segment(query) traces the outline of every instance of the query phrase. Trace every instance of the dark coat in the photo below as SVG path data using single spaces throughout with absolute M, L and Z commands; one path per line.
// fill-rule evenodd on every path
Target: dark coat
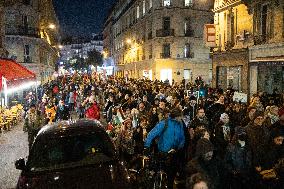
M 210 131 L 213 129 L 209 128 L 209 123 L 206 117 L 204 119 L 200 120 L 199 118 L 195 117 L 190 124 L 189 127 L 194 129 L 199 126 L 202 125 L 204 125 L 207 130 Z
M 58 107 L 56 113 L 56 120 L 68 120 L 70 116 L 69 112 L 69 108 L 68 107 L 64 105 L 62 110 L 58 105 Z
M 284 158 L 284 150 L 282 146 L 281 145 L 279 146 L 275 145 L 272 141 L 267 151 L 264 155 L 264 159 L 262 164 L 261 166 L 263 170 L 265 170 L 272 169 L 278 162 L 281 158 Z
M 206 162 L 200 157 L 196 157 L 187 164 L 186 169 L 187 175 L 187 179 L 188 179 L 194 174 L 198 173 L 202 175 L 205 179 L 207 182 L 208 186 L 210 186 L 210 189 L 220 189 L 221 185 L 222 187 L 221 180 L 222 172 L 221 174 L 222 167 L 220 161 L 214 158 L 211 160 L 207 162 Z
M 226 169 L 229 173 L 236 172 L 246 175 L 252 172 L 252 153 L 248 145 L 246 144 L 243 148 L 238 142 L 235 144 L 230 143 L 227 148 L 225 159 L 225 165 Z
M 226 149 L 232 138 L 232 130 L 229 126 L 230 131 L 229 131 L 227 136 L 225 138 L 225 135 L 223 131 L 223 127 L 222 126 L 224 125 L 223 122 L 220 121 L 215 127 L 215 133 L 214 131 L 215 137 L 213 139 L 213 143 L 215 144 L 217 151 L 217 155 L 218 153 L 219 157 L 223 159 L 225 155 L 226 151 Z
M 248 143 L 252 151 L 253 166 L 255 167 L 260 166 L 267 149 L 267 145 L 269 142 L 269 132 L 265 126 L 260 126 L 262 127 L 256 126 L 255 126 L 251 123 L 246 128 L 245 127 L 248 138 Z

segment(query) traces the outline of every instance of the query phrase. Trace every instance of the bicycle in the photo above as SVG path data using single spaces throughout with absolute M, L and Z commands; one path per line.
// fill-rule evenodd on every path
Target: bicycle
M 167 189 L 168 187 L 167 182 L 168 180 L 167 175 L 164 169 L 165 169 L 167 163 L 169 163 L 169 156 L 175 153 L 177 151 L 173 150 L 170 150 L 167 154 L 165 153 L 152 154 L 148 157 L 144 156 L 138 156 L 138 160 L 140 157 L 142 161 L 142 165 L 141 168 L 137 169 L 129 169 L 130 175 L 132 175 L 133 180 L 132 178 L 133 183 L 135 183 L 135 188 L 151 189 Z

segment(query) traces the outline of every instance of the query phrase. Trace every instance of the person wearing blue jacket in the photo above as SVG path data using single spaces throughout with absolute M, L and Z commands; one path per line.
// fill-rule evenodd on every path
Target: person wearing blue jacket
M 185 136 L 184 129 L 181 117 L 181 109 L 176 108 L 171 111 L 170 116 L 166 119 L 161 121 L 150 131 L 145 140 L 144 148 L 145 146 L 147 152 L 148 148 L 149 149 L 154 139 L 158 138 L 158 150 L 160 154 L 164 154 L 162 158 L 167 161 L 166 166 L 165 164 L 164 171 L 166 172 L 168 180 L 168 188 L 171 189 L 173 188 L 174 179 L 175 179 L 178 168 L 178 160 L 177 162 L 179 152 L 183 149 L 185 142 Z M 174 154 L 169 152 L 173 151 L 174 149 Z

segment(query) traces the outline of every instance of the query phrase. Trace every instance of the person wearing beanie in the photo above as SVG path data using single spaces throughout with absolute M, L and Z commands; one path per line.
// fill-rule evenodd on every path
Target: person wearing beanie
M 266 151 L 268 143 L 269 143 L 269 130 L 264 125 L 264 113 L 260 111 L 257 111 L 254 115 L 254 117 L 251 123 L 246 127 L 245 128 L 247 135 L 248 139 L 248 143 L 250 147 L 252 150 L 252 157 L 253 165 L 257 171 L 259 171 L 261 167 L 261 163 L 263 160 L 264 155 Z
M 256 107 L 251 106 L 251 108 L 250 106 L 247 110 L 247 114 L 245 118 L 241 120 L 241 126 L 244 127 L 245 127 L 253 120 L 255 112 L 256 112 Z
M 197 104 L 196 97 L 192 95 L 192 96 L 189 97 L 189 102 L 184 105 L 183 112 L 184 116 L 188 116 L 189 120 L 192 121 L 196 115 L 197 109 Z
M 214 147 L 212 143 L 206 138 L 201 138 L 197 143 L 196 152 L 196 156 L 190 161 L 188 163 L 186 167 L 187 174 L 187 178 L 189 178 L 193 175 L 196 174 L 201 174 L 208 182 L 208 186 L 210 186 L 210 189 L 218 189 L 222 186 L 221 181 L 221 177 L 222 173 L 221 170 L 223 170 L 221 163 L 214 155 Z
M 219 122 L 220 115 L 225 112 L 225 97 L 224 95 L 220 95 L 218 101 L 217 101 L 209 107 L 206 113 L 210 122 L 214 125 Z
M 278 113 L 279 119 L 278 121 L 274 123 L 271 127 L 273 129 L 279 129 L 281 133 L 284 133 L 284 106 L 283 108 L 279 109 Z
M 250 148 L 247 143 L 247 136 L 244 128 L 239 126 L 235 128 L 235 132 L 234 136 L 232 140 L 229 144 L 226 150 L 226 153 L 224 161 L 225 167 L 226 176 L 225 181 L 226 179 L 225 188 L 237 189 L 242 188 L 247 188 L 248 184 L 250 184 L 252 180 L 253 169 L 252 164 L 252 153 Z
M 232 128 L 231 128 L 229 115 L 226 113 L 222 113 L 220 117 L 220 120 L 215 127 L 214 132 L 214 143 L 217 148 L 217 155 L 222 159 L 224 158 L 226 149 L 228 145 L 232 138 Z

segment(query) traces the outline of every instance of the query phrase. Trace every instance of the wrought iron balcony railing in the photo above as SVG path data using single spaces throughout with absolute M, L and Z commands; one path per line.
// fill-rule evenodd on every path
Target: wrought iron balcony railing
M 156 37 L 161 37 L 174 36 L 175 34 L 175 33 L 174 29 L 169 29 L 167 30 L 161 29 L 157 30 L 156 31 Z
M 163 59 L 167 58 L 171 58 L 171 53 L 160 53 L 160 58 L 164 58 Z
M 40 38 L 40 32 L 39 28 L 34 27 L 22 26 L 6 25 L 5 28 L 5 34 L 8 35 L 15 35 L 31 37 Z

